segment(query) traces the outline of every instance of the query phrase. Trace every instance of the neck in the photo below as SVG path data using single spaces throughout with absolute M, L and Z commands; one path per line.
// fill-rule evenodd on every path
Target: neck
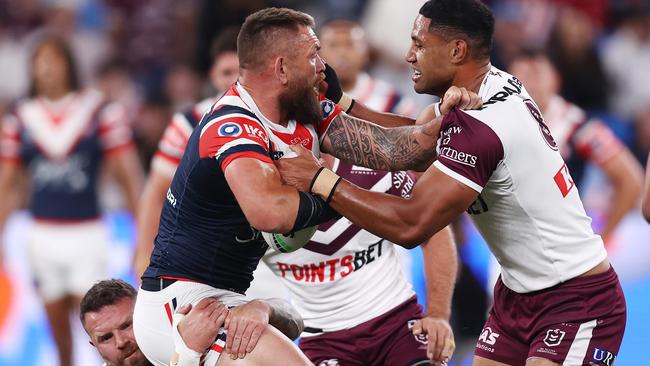
M 37 93 L 40 96 L 48 99 L 54 101 L 59 100 L 67 95 L 67 94 L 71 91 L 66 88 L 61 87 L 63 88 L 45 88 Z
M 488 58 L 487 60 L 475 61 L 471 61 L 459 69 L 459 70 L 454 78 L 452 85 L 459 87 L 463 87 L 472 92 L 478 93 L 482 82 L 484 80 L 485 76 L 491 69 L 491 64 Z
M 259 77 L 255 76 L 251 73 L 245 73 L 243 71 L 239 79 L 239 83 L 250 95 L 257 107 L 264 116 L 271 121 L 280 125 L 286 126 L 289 123 L 286 117 L 286 113 L 282 113 L 279 102 L 279 93 L 276 86 L 271 85 L 272 81 L 265 77 Z

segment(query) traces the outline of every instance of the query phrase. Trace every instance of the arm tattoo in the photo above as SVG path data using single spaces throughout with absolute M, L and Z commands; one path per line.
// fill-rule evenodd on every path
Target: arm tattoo
M 341 159 L 362 166 L 374 169 L 389 171 L 416 169 L 422 169 L 432 162 L 435 157 L 435 148 L 434 140 L 423 126 L 412 126 L 393 128 L 384 128 L 363 120 L 341 113 L 333 120 L 326 133 L 332 143 L 332 154 Z M 424 146 L 415 138 L 418 134 L 429 137 L 432 142 L 430 146 Z

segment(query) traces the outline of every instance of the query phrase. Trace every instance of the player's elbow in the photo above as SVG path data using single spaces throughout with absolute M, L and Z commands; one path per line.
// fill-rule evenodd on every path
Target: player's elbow
M 412 249 L 418 246 L 424 242 L 428 239 L 427 233 L 422 226 L 418 225 L 409 225 L 408 227 L 401 229 L 396 233 L 397 237 L 395 242 L 399 245 L 407 249 Z
M 265 209 L 261 209 L 252 215 L 248 215 L 248 220 L 251 226 L 261 231 L 272 233 L 289 233 L 293 227 L 293 223 L 282 210 Z

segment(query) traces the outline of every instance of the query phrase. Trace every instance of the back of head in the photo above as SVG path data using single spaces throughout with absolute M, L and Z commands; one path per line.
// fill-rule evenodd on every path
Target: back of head
M 291 40 L 291 36 L 299 31 L 301 26 L 314 28 L 314 19 L 309 14 L 286 8 L 275 8 L 271 7 L 256 12 L 248 16 L 242 26 L 237 39 L 237 46 L 240 65 L 240 69 L 251 70 L 259 68 L 274 52 L 283 51 Z
M 110 280 L 103 280 L 93 285 L 84 296 L 81 301 L 80 308 L 80 318 L 83 326 L 85 323 L 85 316 L 87 313 L 99 311 L 103 307 L 115 304 L 124 298 L 135 299 L 137 295 L 137 291 L 129 284 L 122 280 L 116 279 L 112 279 Z
M 479 0 L 429 0 L 419 9 L 419 14 L 431 20 L 429 31 L 435 31 L 444 37 L 450 39 L 459 38 L 465 40 L 468 44 L 470 48 L 470 55 L 475 59 L 482 59 L 489 58 L 492 47 L 495 20 L 491 10 Z

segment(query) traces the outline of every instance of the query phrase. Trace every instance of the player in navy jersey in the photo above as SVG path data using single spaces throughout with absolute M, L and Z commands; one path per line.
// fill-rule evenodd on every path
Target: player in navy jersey
M 238 28 L 226 28 L 215 39 L 211 50 L 213 63 L 210 69 L 210 81 L 216 92 L 215 96 L 208 98 L 181 112 L 175 114 L 165 130 L 151 164 L 151 168 L 138 207 L 138 234 L 134 262 L 134 271 L 138 277 L 142 275 L 148 264 L 155 236 L 158 229 L 160 214 L 167 190 L 171 184 L 173 175 L 180 161 L 191 133 L 201 119 L 203 115 L 212 105 L 217 100 L 217 96 L 225 92 L 236 81 L 239 71 L 239 62 L 237 58 L 237 46 L 236 41 Z
M 28 255 L 38 292 L 43 300 L 58 351 L 60 365 L 71 365 L 72 337 L 69 321 L 70 315 L 78 306 L 81 297 L 92 284 L 107 275 L 107 256 L 108 234 L 100 217 L 97 187 L 100 170 L 105 163 L 124 189 L 129 209 L 133 210 L 140 189 L 141 169 L 132 144 L 130 129 L 120 106 L 106 101 L 98 91 L 81 88 L 76 77 L 75 64 L 67 45 L 58 38 L 46 36 L 35 48 L 31 62 L 31 75 L 32 83 L 29 97 L 17 101 L 3 120 L 0 147 L 0 190 L 7 195 L 14 191 L 16 179 L 24 168 L 31 181 L 29 211 L 34 220 L 27 245 Z M 0 206 L 0 228 L 4 226 L 8 214 L 4 200 Z
M 436 159 L 415 148 L 415 140 L 395 141 L 376 134 L 363 123 L 348 116 L 345 124 L 331 123 L 327 134 L 340 136 L 334 141 L 334 155 L 345 156 L 356 164 L 374 168 L 394 169 L 392 155 L 375 154 L 392 145 L 404 154 L 399 157 L 425 170 L 408 199 L 360 189 L 324 167 L 300 145 L 291 149 L 299 157 L 275 161 L 284 181 L 301 189 L 329 199 L 332 206 L 354 223 L 379 236 L 408 247 L 413 247 L 447 225 L 465 210 L 469 213 L 504 270 L 495 288 L 494 304 L 476 346 L 473 366 L 501 366 L 612 365 L 622 341 L 626 319 L 625 299 L 617 275 L 609 263 L 602 239 L 594 233 L 579 197 L 578 191 L 537 106 L 518 79 L 491 66 L 489 57 L 494 29 L 494 16 L 480 0 L 429 0 L 421 8 L 415 20 L 406 59 L 414 69 L 412 78 L 416 92 L 441 96 L 450 85 L 462 86 L 479 94 L 483 100 L 483 108 L 472 111 L 453 110 L 436 120 L 440 123 Z M 357 106 L 335 88 L 332 94 L 327 86 L 330 99 L 352 107 L 351 113 L 356 115 Z M 360 108 L 367 121 L 387 116 Z M 415 331 L 427 331 L 416 324 Z

